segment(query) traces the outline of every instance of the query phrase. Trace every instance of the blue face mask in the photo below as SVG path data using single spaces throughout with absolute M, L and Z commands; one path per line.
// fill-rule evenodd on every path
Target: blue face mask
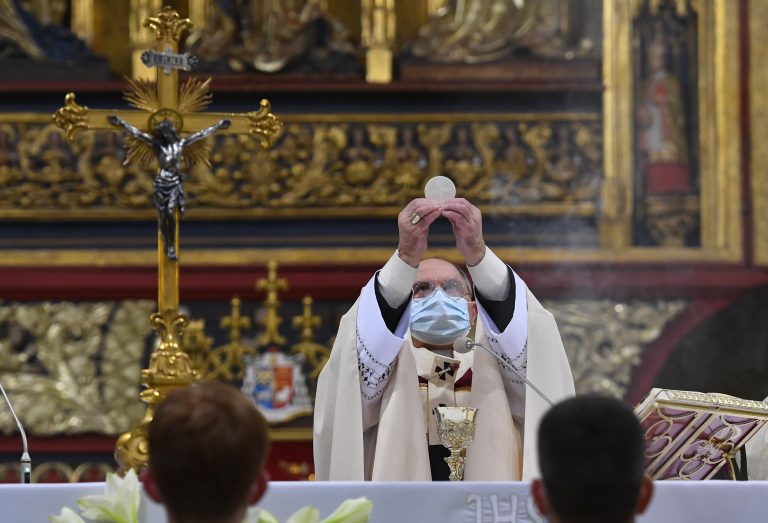
M 433 345 L 447 345 L 452 343 L 457 339 L 467 334 L 470 329 L 469 303 L 462 297 L 453 298 L 446 295 L 442 288 L 437 288 L 432 295 L 424 298 L 414 298 L 411 303 L 410 332 L 415 338 L 425 343 Z

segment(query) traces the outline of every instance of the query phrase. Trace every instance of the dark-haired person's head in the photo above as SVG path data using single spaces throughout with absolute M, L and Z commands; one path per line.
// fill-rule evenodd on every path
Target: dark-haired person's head
M 248 506 L 256 503 L 266 490 L 267 478 L 264 467 L 269 445 L 269 433 L 267 423 L 252 401 L 234 387 L 219 383 L 201 383 L 186 388 L 174 390 L 158 405 L 148 431 L 149 463 L 142 476 L 145 489 L 150 497 L 165 506 L 171 523 L 241 523 Z
M 562 523 L 628 523 L 634 521 L 634 516 L 645 511 L 652 495 L 653 484 L 644 472 L 645 459 L 643 434 L 638 421 L 632 410 L 618 399 L 594 395 L 585 395 L 571 398 L 556 405 L 546 413 L 541 422 L 538 435 L 538 450 L 541 478 L 533 481 L 532 492 L 539 510 L 553 522 Z

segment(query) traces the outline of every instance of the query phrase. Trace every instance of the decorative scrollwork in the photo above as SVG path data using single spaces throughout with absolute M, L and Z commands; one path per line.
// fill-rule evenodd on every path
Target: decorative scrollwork
M 147 429 L 153 418 L 155 406 L 171 391 L 177 388 L 191 385 L 199 377 L 191 367 L 189 355 L 180 348 L 183 332 L 189 321 L 187 317 L 175 310 L 168 309 L 150 315 L 150 323 L 160 339 L 158 346 L 151 355 L 148 368 L 141 371 L 141 382 L 146 388 L 140 394 L 141 400 L 147 404 L 143 419 L 129 431 L 120 435 L 116 443 L 115 457 L 121 467 L 121 471 L 132 469 L 139 471 L 145 466 L 148 460 L 148 452 Z
M 65 131 L 65 138 L 70 145 L 74 143 L 74 138 L 76 133 L 87 129 L 87 121 L 88 108 L 77 104 L 75 98 L 75 93 L 71 92 L 65 96 L 65 105 L 56 111 L 53 117 L 54 123 L 60 128 Z
M 0 379 L 10 395 L 14 396 L 14 403 L 29 434 L 36 436 L 59 434 L 98 433 L 113 435 L 124 431 L 141 418 L 142 406 L 135 394 L 139 381 L 142 356 L 145 351 L 150 333 L 147 317 L 155 305 L 148 301 L 125 301 L 121 302 L 73 303 L 22 303 L 0 304 L 0 329 L 6 333 L 0 341 Z M 0 410 L 0 433 L 9 434 L 17 429 L 9 412 Z
M 668 390 L 671 399 L 712 404 L 730 408 L 756 409 L 768 412 L 768 403 L 758 401 L 743 399 L 719 393 L 705 393 L 693 391 L 686 391 Z
M 427 2 L 436 6 L 427 8 L 430 15 L 428 21 L 418 29 L 418 35 L 408 47 L 415 56 L 429 61 L 446 63 L 475 64 L 498 61 L 510 57 L 516 50 L 525 49 L 530 55 L 566 59 L 594 55 L 594 43 L 587 32 L 578 27 L 583 26 L 574 16 L 574 4 L 557 0 L 518 1 L 502 0 L 466 0 L 461 2 Z
M 247 116 L 250 122 L 249 134 L 254 138 L 257 139 L 262 147 L 267 148 L 278 138 L 281 133 L 283 125 L 279 118 L 272 113 L 270 102 L 263 98 L 260 103 L 260 110 L 249 112 Z
M 186 202 L 192 209 L 270 209 L 318 208 L 318 212 L 350 207 L 396 209 L 419 195 L 426 180 L 440 173 L 452 177 L 462 195 L 481 205 L 493 205 L 496 212 L 515 213 L 521 205 L 560 205 L 565 213 L 575 205 L 597 207 L 603 178 L 601 125 L 596 121 L 551 118 L 502 120 L 477 118 L 466 122 L 424 118 L 418 123 L 409 120 L 375 123 L 339 115 L 337 122 L 289 120 L 283 129 L 266 104 L 253 114 L 256 136 L 261 142 L 279 132 L 273 147 L 265 150 L 258 141 L 243 135 L 220 135 L 211 140 L 210 166 L 198 161 L 189 170 L 185 185 Z M 153 166 L 134 162 L 125 163 L 126 153 L 121 147 L 118 132 L 81 133 L 71 149 L 55 127 L 20 122 L 0 126 L 0 212 L 11 209 L 68 211 L 112 209 L 132 217 L 134 209 L 152 209 Z
M 185 380 L 194 378 L 194 374 L 190 366 L 189 357 L 181 348 L 182 332 L 189 322 L 188 318 L 184 315 L 168 310 L 152 314 L 150 318 L 150 324 L 160 338 L 159 345 L 151 357 L 149 368 L 142 371 L 142 377 L 154 380 L 175 379 Z
M 619 302 L 607 300 L 546 301 L 545 306 L 552 311 L 557 320 L 560 331 L 568 356 L 578 393 L 597 392 L 622 397 L 629 385 L 633 368 L 639 364 L 645 347 L 658 338 L 664 326 L 686 308 L 686 302 L 681 300 L 669 301 L 641 301 Z
M 754 426 L 754 421 L 750 419 L 740 419 L 722 415 L 716 416 L 713 428 L 708 428 L 702 436 L 691 442 L 682 452 L 680 459 L 682 465 L 677 473 L 677 479 L 687 480 L 692 479 L 701 479 L 696 475 L 703 469 L 709 470 L 718 468 L 728 459 L 733 458 L 734 450 L 738 441 L 741 437 L 743 432 L 751 430 Z
M 142 27 L 154 29 L 157 41 L 167 41 L 178 42 L 183 31 L 191 29 L 192 23 L 190 19 L 180 17 L 177 11 L 169 6 L 164 6 L 162 10 L 157 16 L 148 18 L 144 22 Z

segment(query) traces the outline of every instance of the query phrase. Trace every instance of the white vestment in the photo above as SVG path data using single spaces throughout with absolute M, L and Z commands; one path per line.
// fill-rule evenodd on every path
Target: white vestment
M 420 392 L 417 359 L 425 349 L 414 349 L 408 332 L 404 330 L 411 312 L 407 309 L 395 334 L 385 324 L 376 300 L 372 278 L 358 300 L 342 319 L 331 355 L 318 380 L 314 422 L 314 447 L 315 473 L 318 480 L 431 480 L 424 398 Z M 456 404 L 478 408 L 475 437 L 467 452 L 464 480 L 529 480 L 538 476 L 536 440 L 538 424 L 548 405 L 532 390 L 523 391 L 523 417 L 513 420 L 515 405 L 521 405 L 520 393 L 503 378 L 498 362 L 482 348 L 476 348 L 471 355 L 472 381 L 471 392 L 456 396 Z M 572 375 L 553 316 L 543 308 L 519 278 L 515 275 L 515 315 L 503 333 L 496 333 L 492 322 L 478 302 L 480 320 L 475 333 L 475 340 L 503 356 L 505 343 L 525 346 L 527 354 L 527 378 L 554 402 L 574 394 Z M 365 346 L 366 338 L 378 340 L 386 337 L 398 353 L 375 409 L 367 408 L 361 395 L 358 344 Z

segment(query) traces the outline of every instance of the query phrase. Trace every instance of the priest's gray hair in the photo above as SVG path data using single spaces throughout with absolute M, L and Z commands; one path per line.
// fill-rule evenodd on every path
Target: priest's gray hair
M 474 288 L 472 283 L 466 270 L 462 267 L 458 265 L 451 261 L 441 257 L 431 257 L 425 259 L 430 259 L 443 261 L 455 267 L 461 276 L 462 280 L 466 287 L 470 296 L 470 300 L 474 300 Z

